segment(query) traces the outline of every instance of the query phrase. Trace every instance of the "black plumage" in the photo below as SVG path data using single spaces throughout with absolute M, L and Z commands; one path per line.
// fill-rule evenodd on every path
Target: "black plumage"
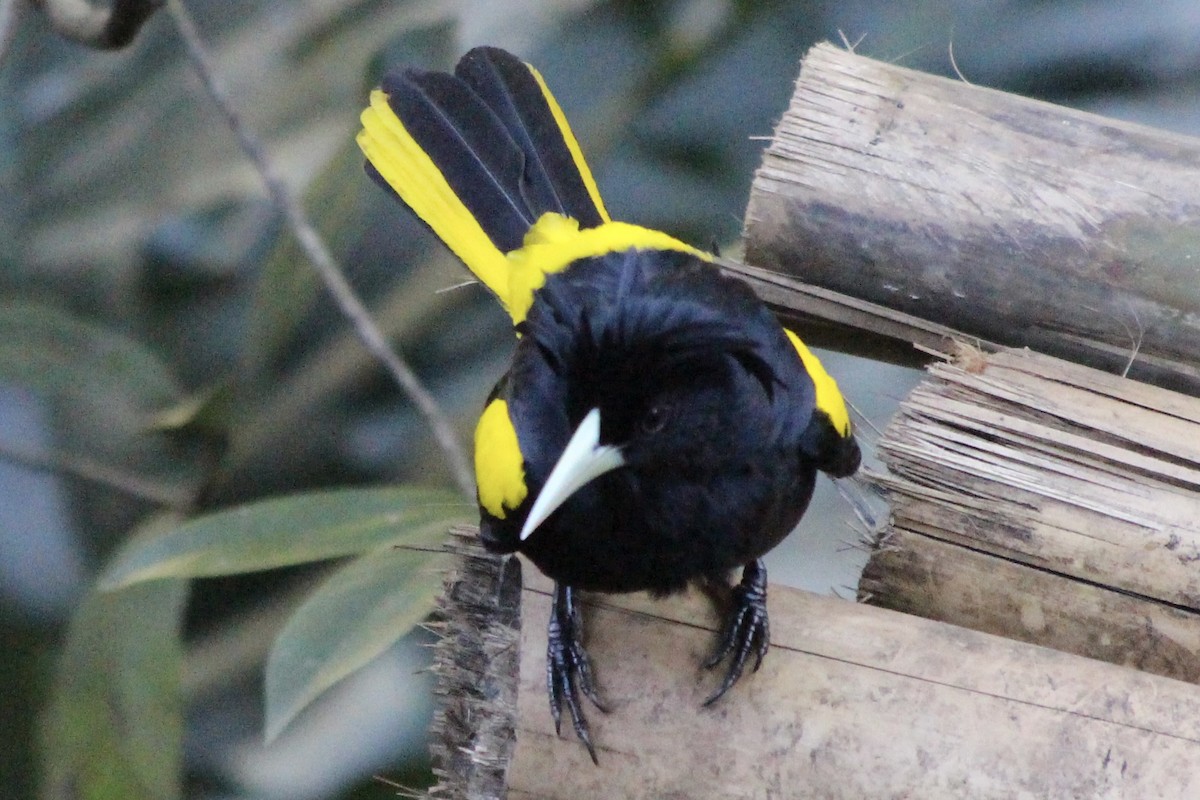
M 509 413 L 521 441 L 537 442 L 525 453 L 526 479 L 535 497 L 582 418 L 592 408 L 600 408 L 601 443 L 622 446 L 628 466 L 602 475 L 576 492 L 524 542 L 519 541 L 521 513 L 499 520 L 485 515 L 482 530 L 485 543 L 497 551 L 523 551 L 550 577 L 578 588 L 605 591 L 676 591 L 698 577 L 724 581 L 730 570 L 761 556 L 789 532 L 806 508 L 817 466 L 803 447 L 814 407 L 812 384 L 776 321 L 740 281 L 726 278 L 691 255 L 627 251 L 577 263 L 570 270 L 549 277 L 525 323 L 506 386 Z
M 409 70 L 387 76 L 364 116 L 361 143 L 374 178 L 399 195 L 464 261 L 511 312 L 518 339 L 511 367 L 489 398 L 475 437 L 482 540 L 495 553 L 524 552 L 556 584 L 548 633 L 547 684 L 556 725 L 565 704 L 578 735 L 596 758 L 579 694 L 600 705 L 583 641 L 577 590 L 666 594 L 696 583 L 726 586 L 734 569 L 742 567 L 726 629 L 708 666 L 728 660 L 726 674 L 707 702 L 716 701 L 737 681 L 752 654 L 756 668 L 769 644 L 764 555 L 791 531 L 808 507 L 818 470 L 842 477 L 858 469 L 859 453 L 838 387 L 797 337 L 785 331 L 745 284 L 716 270 L 711 256 L 657 231 L 610 220 L 569 128 L 536 71 L 503 51 L 479 47 L 464 56 L 453 75 Z

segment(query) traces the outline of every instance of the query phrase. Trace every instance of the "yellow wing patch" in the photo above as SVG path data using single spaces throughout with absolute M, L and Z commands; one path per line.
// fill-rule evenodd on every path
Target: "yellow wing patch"
M 507 309 L 508 263 L 503 253 L 496 247 L 475 218 L 457 196 L 433 160 L 419 145 L 390 107 L 383 91 L 376 89 L 370 94 L 370 104 L 361 115 L 362 128 L 356 140 L 367 159 L 403 200 L 498 298 Z
M 494 398 L 485 408 L 478 422 L 475 433 L 475 464 L 477 485 L 480 505 L 495 518 L 504 519 L 509 511 L 520 505 L 529 492 L 525 482 L 524 463 L 516 433 L 509 415 L 506 400 Z
M 835 381 L 826 371 L 821 363 L 794 332 L 785 328 L 784 330 L 800 357 L 815 386 L 815 406 L 827 415 L 839 435 L 848 438 L 851 434 L 851 425 L 845 401 Z
M 631 249 L 682 251 L 708 261 L 713 260 L 711 255 L 690 246 L 662 232 L 623 222 L 607 222 L 597 227 L 580 230 L 577 220 L 553 212 L 542 215 L 526 234 L 522 247 L 507 254 L 510 272 L 505 295 L 508 299 L 508 309 L 515 324 L 523 321 L 532 303 L 533 293 L 544 285 L 547 274 L 560 272 L 577 260 Z

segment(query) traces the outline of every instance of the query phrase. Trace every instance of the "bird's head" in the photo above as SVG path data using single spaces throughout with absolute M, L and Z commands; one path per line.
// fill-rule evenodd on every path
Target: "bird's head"
M 569 498 L 604 474 L 619 472 L 630 487 L 652 480 L 703 483 L 719 470 L 754 462 L 757 451 L 772 442 L 778 421 L 771 412 L 772 398 L 781 385 L 768 357 L 769 348 L 756 334 L 754 312 L 760 309 L 743 284 L 723 278 L 707 264 L 691 265 L 687 254 L 629 252 L 574 265 L 570 276 L 548 280 L 530 314 L 518 356 L 540 364 L 541 413 L 557 421 L 560 442 L 529 467 L 541 485 L 519 535 L 523 541 Z

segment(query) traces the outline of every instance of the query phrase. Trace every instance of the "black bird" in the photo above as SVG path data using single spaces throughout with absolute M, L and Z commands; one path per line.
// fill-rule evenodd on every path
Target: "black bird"
M 743 282 L 719 273 L 712 256 L 659 231 L 611 220 L 569 125 L 538 71 L 502 50 L 482 46 L 465 54 L 452 74 L 409 69 L 388 74 L 364 111 L 359 141 L 372 177 L 398 195 L 496 296 L 512 317 L 517 340 L 511 367 L 489 396 L 477 427 L 475 461 L 483 544 L 496 553 L 524 552 L 555 584 L 546 660 L 550 706 L 558 729 L 564 702 L 578 736 L 596 758 L 578 694 L 599 702 L 583 642 L 577 591 L 674 593 L 693 583 L 729 585 L 731 571 L 743 567 L 724 634 L 707 666 L 730 660 L 723 680 L 705 703 L 715 702 L 738 680 L 751 653 L 756 670 L 769 646 L 764 555 L 794 528 L 808 505 L 818 469 L 836 477 L 852 475 L 861 460 L 843 399 L 833 379 L 796 335 L 784 329 Z

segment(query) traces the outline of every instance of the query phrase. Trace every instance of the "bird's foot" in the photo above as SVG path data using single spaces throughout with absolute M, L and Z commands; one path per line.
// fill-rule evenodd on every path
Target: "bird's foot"
M 602 711 L 606 711 L 596 692 L 589 659 L 583 644 L 582 618 L 574 590 L 569 586 L 555 583 L 548 634 L 546 673 L 550 708 L 557 733 L 561 733 L 562 708 L 565 701 L 575 732 L 586 747 L 594 763 L 598 764 L 587 721 L 583 713 L 579 697 L 580 692 Z
M 703 702 L 704 707 L 711 705 L 724 695 L 741 677 L 747 659 L 752 651 L 757 656 L 752 670 L 757 671 L 769 647 L 769 624 L 766 603 L 767 577 L 765 567 L 761 559 L 757 559 L 745 566 L 741 581 L 733 590 L 733 607 L 723 636 L 715 652 L 703 665 L 709 669 L 714 668 L 728 657 L 733 656 L 722 684 Z

